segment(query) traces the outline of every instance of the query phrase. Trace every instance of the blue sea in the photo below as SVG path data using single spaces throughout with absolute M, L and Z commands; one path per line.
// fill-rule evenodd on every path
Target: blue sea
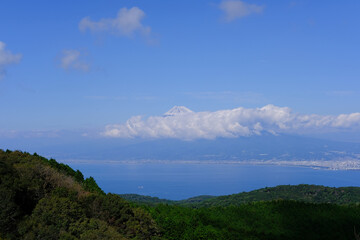
M 121 194 L 126 193 L 133 193 L 174 200 L 179 200 L 201 195 L 226 195 L 268 187 L 279 185 L 296 184 L 313 184 L 338 187 L 343 186 L 360 186 L 360 171 L 344 170 L 334 170 L 316 169 L 290 166 L 266 165 L 215 164 L 169 163 L 90 163 L 65 162 L 73 168 L 82 171 L 86 177 L 93 176 L 100 187 L 106 192 Z

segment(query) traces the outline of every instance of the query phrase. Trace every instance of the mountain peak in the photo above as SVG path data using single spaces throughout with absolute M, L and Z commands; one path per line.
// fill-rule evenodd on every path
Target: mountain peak
M 180 115 L 193 112 L 189 109 L 183 106 L 174 106 L 174 107 L 169 110 L 169 111 L 164 114 L 165 118 L 167 116 L 171 116 Z

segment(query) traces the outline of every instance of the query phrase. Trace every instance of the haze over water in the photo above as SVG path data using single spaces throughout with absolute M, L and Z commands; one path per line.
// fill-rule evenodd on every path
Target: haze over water
M 93 176 L 101 188 L 106 192 L 116 193 L 120 194 L 127 193 L 133 193 L 174 200 L 179 200 L 201 195 L 225 195 L 254 190 L 259 188 L 291 184 L 314 184 L 339 187 L 342 186 L 360 186 L 360 171 L 346 170 L 326 170 L 298 167 L 294 167 L 267 165 L 212 164 L 179 164 L 175 163 L 165 164 L 158 164 L 154 163 L 146 164 L 123 164 L 119 163 L 107 164 L 92 164 L 70 163 L 69 165 L 75 169 L 80 169 L 87 176 Z

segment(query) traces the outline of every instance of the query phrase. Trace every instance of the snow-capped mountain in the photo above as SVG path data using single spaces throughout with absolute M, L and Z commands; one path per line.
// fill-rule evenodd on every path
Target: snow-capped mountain
M 175 106 L 172 108 L 162 116 L 166 117 L 178 115 L 187 114 L 187 113 L 191 113 L 194 112 L 189 109 L 183 106 Z

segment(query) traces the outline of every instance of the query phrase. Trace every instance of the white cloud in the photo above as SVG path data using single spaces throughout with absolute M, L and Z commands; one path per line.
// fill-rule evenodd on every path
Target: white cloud
M 143 35 L 149 35 L 151 31 L 151 28 L 143 25 L 141 21 L 142 21 L 145 16 L 145 12 L 137 7 L 133 7 L 129 9 L 127 8 L 121 8 L 115 18 L 104 18 L 97 21 L 91 21 L 90 17 L 86 17 L 81 20 L 79 24 L 79 29 L 82 31 L 90 30 L 92 32 L 108 32 L 121 35 L 130 37 L 134 35 L 135 33 L 139 33 Z
M 263 12 L 265 6 L 253 4 L 249 4 L 242 1 L 236 0 L 224 0 L 220 3 L 219 8 L 224 12 L 225 16 L 225 20 L 229 22 L 230 22 L 239 18 L 245 17 L 252 14 L 258 14 Z
M 71 50 L 67 49 L 69 50 L 64 50 L 62 51 L 62 55 L 60 61 L 61 67 L 66 70 L 77 70 L 86 72 L 90 70 L 90 65 L 82 60 L 81 58 L 82 54 L 77 50 Z
M 4 76 L 5 72 L 5 68 L 6 66 L 11 64 L 15 64 L 19 63 L 22 58 L 22 55 L 20 54 L 14 54 L 10 52 L 11 51 L 4 49 L 6 48 L 6 44 L 5 43 L 0 41 L 0 79 Z
M 345 129 L 356 129 L 360 130 L 360 113 L 344 114 L 336 116 L 327 115 L 323 116 L 314 114 L 310 115 L 304 115 L 293 113 L 290 108 L 271 105 L 267 105 L 261 108 L 247 109 L 242 107 L 229 110 L 223 110 L 212 112 L 193 112 L 184 107 L 176 107 L 171 110 L 162 116 L 151 116 L 144 120 L 141 116 L 132 117 L 123 124 L 107 125 L 102 135 L 107 137 L 130 138 L 174 138 L 187 140 L 196 139 L 213 139 L 219 137 L 231 138 L 243 136 L 260 135 L 266 132 L 273 134 L 286 133 L 298 133 L 322 131 L 329 131 Z

